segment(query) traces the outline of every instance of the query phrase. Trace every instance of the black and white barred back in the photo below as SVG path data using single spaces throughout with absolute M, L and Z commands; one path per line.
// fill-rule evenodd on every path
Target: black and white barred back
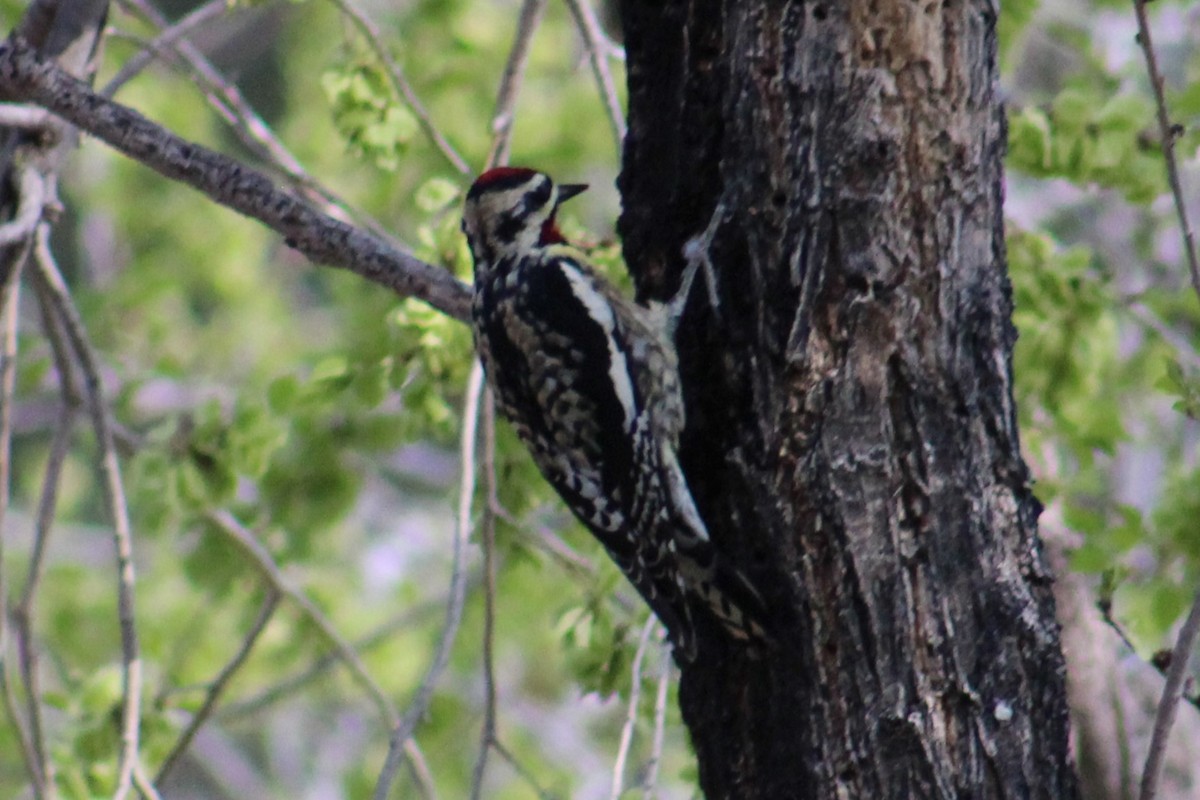
M 548 176 L 528 169 L 498 168 L 482 174 L 468 194 L 462 223 L 475 260 L 473 315 L 475 345 L 503 415 L 510 420 L 544 476 L 598 539 L 669 630 L 686 659 L 694 656 L 693 604 L 708 610 L 736 639 L 761 638 L 761 600 L 740 574 L 721 568 L 675 455 L 685 417 L 667 307 L 656 303 L 647 308 L 627 300 L 591 268 L 579 252 L 566 245 L 554 222 L 558 204 L 587 187 L 555 185 Z

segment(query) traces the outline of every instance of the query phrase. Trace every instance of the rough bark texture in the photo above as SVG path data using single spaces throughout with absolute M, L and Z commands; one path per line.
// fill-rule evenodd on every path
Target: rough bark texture
M 1037 507 L 1019 451 L 1011 389 L 1011 298 L 1004 267 L 1002 196 L 1003 115 L 996 95 L 995 4 L 986 0 L 852 0 L 817 2 L 754 0 L 622 1 L 631 104 L 621 188 L 626 256 L 644 295 L 666 297 L 677 278 L 682 243 L 705 228 L 718 201 L 728 212 L 711 249 L 719 279 L 719 316 L 697 291 L 680 336 L 689 421 L 682 459 L 694 492 L 718 546 L 754 580 L 778 614 L 779 645 L 762 654 L 736 650 L 713 636 L 682 678 L 681 705 L 698 754 L 702 787 L 709 798 L 1070 798 L 1078 795 L 1069 753 L 1065 679 L 1051 584 L 1036 531 Z

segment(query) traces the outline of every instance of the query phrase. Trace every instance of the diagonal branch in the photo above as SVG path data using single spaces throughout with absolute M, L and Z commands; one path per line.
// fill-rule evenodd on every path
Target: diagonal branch
M 228 683 L 245 662 L 258 639 L 273 616 L 281 597 L 281 592 L 269 583 L 257 617 L 233 657 L 220 671 L 209 687 L 201 706 L 196 712 L 170 752 L 162 763 L 153 783 L 161 786 L 173 767 L 188 747 L 201 726 L 209 719 Z
M 205 513 L 205 519 L 247 555 L 266 583 L 296 607 L 316 629 L 347 666 L 356 682 L 371 697 L 382 720 L 389 725 L 394 725 L 398 715 L 386 692 L 374 681 L 358 653 L 344 638 L 329 619 L 302 590 L 295 587 L 287 579 L 273 557 L 251 532 L 227 510 L 216 510 Z
M 126 65 L 140 70 L 147 58 L 174 54 L 180 70 L 184 72 L 246 148 L 284 178 L 289 185 L 321 210 L 337 219 L 365 226 L 377 236 L 406 253 L 412 249 L 363 210 L 354 208 L 345 200 L 313 178 L 261 116 L 254 110 L 235 84 L 223 75 L 188 38 L 180 38 L 211 17 L 213 7 L 222 12 L 229 10 L 227 0 L 212 0 L 172 26 L 148 0 L 123 0 L 123 4 L 139 12 L 162 32 Z M 127 73 L 124 69 L 100 91 L 105 96 L 111 98 L 119 87 L 118 81 Z
M 501 80 L 492 121 L 493 142 L 485 163 L 488 168 L 507 163 L 509 156 L 512 129 L 515 118 L 515 105 L 529 55 L 532 38 L 540 23 L 546 4 L 546 0 L 525 0 L 522 5 L 515 37 Z
M 1165 684 L 1157 712 L 1149 750 L 1141 781 L 1140 800 L 1153 800 L 1165 759 L 1167 744 L 1190 669 L 1200 632 L 1200 590 L 1195 597 L 1189 613 L 1179 633 L 1167 672 Z
M 23 758 L 36 800 L 43 799 L 45 785 L 44 750 L 38 746 L 38 737 L 27 729 L 20 713 L 20 703 L 9 673 L 8 644 L 10 611 L 8 607 L 9 592 L 6 579 L 4 521 L 10 500 L 12 413 L 16 374 L 20 277 L 29 249 L 28 244 L 17 252 L 8 252 L 6 279 L 0 287 L 0 411 L 0 692 Z M 24 652 L 26 645 L 18 625 L 18 647 Z M 35 729 L 37 722 L 31 719 L 28 726 Z M 27 696 L 31 693 L 26 685 Z
M 196 28 L 229 11 L 229 4 L 224 0 L 212 0 L 186 15 L 174 24 L 163 28 L 156 38 L 122 65 L 121 69 L 100 91 L 105 97 L 112 97 L 119 89 L 142 71 L 163 51 L 174 46 Z M 156 10 L 151 6 L 141 7 L 141 4 L 126 3 L 132 5 L 147 15 Z M 165 23 L 165 19 L 155 13 L 156 18 L 151 19 L 156 23 Z
M 631 679 L 629 700 L 626 717 L 622 728 L 617 755 L 613 767 L 610 800 L 618 800 L 623 793 L 625 767 L 633 737 L 633 730 L 637 719 L 642 680 L 642 663 L 650 642 L 651 636 L 658 619 L 650 614 L 643 628 L 631 667 Z
M 84 378 L 84 392 L 91 415 L 99 452 L 99 470 L 101 477 L 101 491 L 111 518 L 118 573 L 117 592 L 123 668 L 122 743 L 115 800 L 122 800 L 132 788 L 134 770 L 138 761 L 142 668 L 134 610 L 135 575 L 130 520 L 114 440 L 112 424 L 105 401 L 96 357 L 84 327 L 49 248 L 49 226 L 42 223 L 37 232 L 35 249 L 36 277 L 45 290 L 42 296 L 49 305 L 49 311 L 62 325 Z
M 626 123 L 613 77 L 608 65 L 608 57 L 605 37 L 595 13 L 588 0 L 565 0 L 575 20 L 588 54 L 590 64 L 598 85 L 613 132 L 618 152 L 622 148 L 626 132 Z
M 44 773 L 44 784 L 50 789 L 54 784 L 54 762 L 50 757 L 42 711 L 42 702 L 37 649 L 34 645 L 33 624 L 37 594 L 44 570 L 45 556 L 51 528 L 56 514 L 58 493 L 62 477 L 62 470 L 69 453 L 74 421 L 80 402 L 67 335 L 53 311 L 53 304 L 42 281 L 35 281 L 42 321 L 43 334 L 49 343 L 58 378 L 62 403 L 62 409 L 53 437 L 37 511 L 32 552 L 29 561 L 26 581 L 18 604 L 13 613 L 19 636 L 20 669 L 25 687 L 27 712 L 32 740 Z
M 470 169 L 464 160 L 434 125 L 431 116 L 408 82 L 402 70 L 383 43 L 383 36 L 371 19 L 361 12 L 348 0 L 331 0 L 335 6 L 353 22 L 382 63 L 397 93 L 414 113 L 423 131 L 446 160 L 462 175 L 470 175 Z
M 645 800 L 653 800 L 657 795 L 657 784 L 664 743 L 667 702 L 671 673 L 672 662 L 668 645 L 660 643 L 659 652 L 659 676 L 654 709 L 654 718 L 651 751 L 642 782 Z
M 415 297 L 462 321 L 469 316 L 470 289 L 450 273 L 406 254 L 366 232 L 321 213 L 290 192 L 277 189 L 264 175 L 229 157 L 180 138 L 124 106 L 105 99 L 58 68 L 39 59 L 35 49 L 22 40 L 9 40 L 0 45 L 0 96 L 5 100 L 36 103 L 162 174 L 200 190 L 219 203 L 259 221 L 281 234 L 287 243 L 315 263 L 346 269 L 403 295 Z
M 444 625 L 433 660 L 408 709 L 392 734 L 386 759 L 373 793 L 374 800 L 386 800 L 395 774 L 402 762 L 400 747 L 412 737 L 417 724 L 427 711 L 437 681 L 448 664 L 450 652 L 463 616 L 466 584 L 465 553 L 471 527 L 471 512 L 475 490 L 475 450 L 477 426 L 480 414 L 480 403 L 483 392 L 483 369 L 477 358 L 473 364 L 468 381 L 460 445 L 462 465 L 457 520 L 452 552 L 450 597 L 446 608 Z
M 1194 234 L 1188 217 L 1175 150 L 1176 140 L 1182 131 L 1181 127 L 1171 122 L 1165 96 L 1164 79 L 1158 64 L 1145 7 L 1148 0 L 1133 0 L 1138 27 L 1137 40 L 1141 46 L 1146 60 L 1147 70 L 1155 100 L 1158 120 L 1167 175 L 1182 233 L 1184 247 L 1193 288 L 1200 296 L 1200 257 L 1197 252 Z
M 481 796 L 488 755 L 492 747 L 497 741 L 497 695 L 495 671 L 495 653 L 496 557 L 496 520 L 490 503 L 485 503 L 481 528 L 484 559 L 484 601 L 483 668 L 485 696 L 485 707 L 480 739 L 479 751 L 473 772 L 470 797 L 475 800 Z M 483 410 L 483 471 L 487 497 L 491 498 L 496 492 L 495 437 L 495 400 L 491 391 L 485 388 Z

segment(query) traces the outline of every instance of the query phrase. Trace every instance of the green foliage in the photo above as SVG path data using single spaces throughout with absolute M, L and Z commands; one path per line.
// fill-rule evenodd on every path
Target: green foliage
M 1093 184 L 1120 190 L 1131 203 L 1146 203 L 1161 194 L 1166 185 L 1160 157 L 1146 140 L 1144 130 L 1154 119 L 1151 101 L 1142 95 L 1119 95 L 1107 99 L 1099 94 L 1069 88 L 1057 96 L 1049 109 L 1024 108 L 1010 119 L 1010 166 L 1038 177 L 1062 177 L 1082 185 Z
M 348 275 L 313 269 L 262 229 L 87 139 L 60 184 L 67 209 L 54 244 L 97 349 L 119 426 L 138 559 L 137 614 L 147 681 L 143 702 L 143 761 L 153 771 L 249 628 L 264 595 L 262 573 L 212 514 L 229 511 L 359 653 L 389 699 L 406 703 L 425 674 L 441 625 L 458 474 L 457 449 L 472 344 L 466 326 Z M 1200 314 L 1177 257 L 1161 244 L 1178 236 L 1160 200 L 1166 187 L 1153 107 L 1138 63 L 1114 69 L 1086 23 L 1049 20 L 1039 0 L 1004 2 L 999 41 L 1004 64 L 1015 68 L 1038 31 L 1070 62 L 1045 86 L 1014 88 L 1026 100 L 1010 115 L 1010 178 L 1027 186 L 1067 180 L 1083 198 L 1037 212 L 1026 230 L 1010 229 L 1008 245 L 1018 339 L 1013 365 L 1022 434 L 1041 497 L 1083 541 L 1071 556 L 1074 569 L 1103 576 L 1105 595 L 1147 649 L 1160 645 L 1200 574 L 1200 474 L 1186 445 L 1200 404 Z M 646 613 L 599 547 L 564 512 L 510 428 L 496 432 L 498 599 L 496 643 L 503 743 L 548 791 L 574 797 L 587 779 L 544 735 L 546 717 L 570 713 L 582 764 L 611 757 L 632 687 L 630 671 Z M 313 178 L 392 232 L 419 257 L 467 279 L 471 262 L 458 226 L 458 208 L 468 181 L 431 142 L 364 40 L 332 4 L 239 2 L 275 14 L 259 29 L 267 61 L 236 65 L 244 92 L 271 100 L 267 121 Z M 63 798 L 112 796 L 119 740 L 120 652 L 107 517 L 92 474 L 95 447 L 82 415 L 59 489 L 59 513 L 34 615 L 46 701 L 53 706 L 49 746 Z M 253 707 L 209 722 L 242 747 L 278 797 L 299 796 L 331 775 L 347 797 L 369 796 L 388 731 L 369 698 L 345 670 L 320 667 L 331 647 L 305 614 L 284 601 L 230 688 L 222 708 L 253 700 Z M 515 24 L 513 5 L 459 0 L 421 0 L 370 9 L 437 128 L 473 168 L 481 166 L 492 140 L 491 114 Z M 533 47 L 515 119 L 513 159 L 577 181 L 616 175 L 618 155 L 563 5 L 551 3 Z M 466 796 L 478 740 L 483 619 L 476 538 L 468 549 L 470 591 L 460 636 L 419 737 L 442 797 Z M 127 85 L 116 98 L 191 139 L 242 158 L 250 158 L 185 75 L 161 67 Z M 615 282 L 631 288 L 611 229 L 578 221 L 616 219 L 616 205 L 598 208 L 595 191 L 572 203 L 561 224 Z M 28 530 L 50 453 L 49 428 L 19 432 L 14 447 L 14 512 L 4 523 Z M 1184 158 L 1195 152 L 1200 104 L 1200 58 L 1180 44 L 1168 89 Z M 20 336 L 18 406 L 53 407 L 56 376 L 48 347 L 32 324 Z M 1127 497 L 1113 465 L 1137 449 L 1160 457 L 1162 477 L 1151 497 Z M 100 82 L 157 33 L 114 7 L 113 24 L 133 36 L 109 40 Z M 672 700 L 663 772 L 685 787 L 697 780 Z M 0 725 L 0 796 L 19 796 L 26 781 L 12 727 Z M 327 743 L 343 726 L 363 733 L 361 751 L 338 763 Z M 656 677 L 643 677 L 636 743 L 648 740 Z M 488 797 L 529 797 L 530 787 L 500 768 Z M 32 557 L 21 536 L 5 553 L 6 577 L 23 577 Z M 286 747 L 281 763 L 321 763 L 322 776 L 279 774 L 271 758 Z M 1095 222 L 1115 208 L 1124 212 L 1117 248 Z M 16 20 L 25 4 L 0 2 L 5 20 Z M 481 485 L 474 509 L 479 517 L 493 487 Z M 263 692 L 294 682 L 298 688 L 276 699 Z
M 394 101 L 387 76 L 378 65 L 358 63 L 334 68 L 321 77 L 321 84 L 330 102 L 335 123 L 353 153 L 372 160 L 379 168 L 391 172 L 396 170 L 407 147 L 419 131 L 419 124 L 412 112 Z
M 999 46 L 1002 63 L 1006 69 L 1010 66 L 1010 61 L 1014 46 L 1033 18 L 1035 13 L 1041 5 L 1040 0 L 1010 0 L 1004 6 L 997 24 L 997 32 L 999 40 Z
M 228 512 L 241 521 L 293 586 L 301 588 L 359 652 L 387 696 L 401 705 L 423 678 L 443 621 L 463 400 L 473 345 L 468 328 L 419 303 L 398 298 L 354 276 L 310 268 L 270 233 L 87 139 L 61 184 L 68 210 L 55 244 L 113 392 L 137 556 L 137 616 L 147 683 L 143 699 L 142 758 L 152 773 L 248 629 L 262 600 L 263 578 L 255 562 L 213 515 Z M 458 223 L 467 180 L 430 141 L 365 41 L 332 4 L 296 3 L 245 34 L 264 42 L 265 60 L 234 65 L 247 98 L 262 97 L 265 120 L 311 175 L 424 259 L 467 279 L 471 263 Z M 607 695 L 627 679 L 629 610 L 610 608 L 618 576 L 594 543 L 567 519 L 510 429 L 498 430 L 498 499 L 514 519 L 498 525 L 501 601 L 496 657 L 541 704 L 577 703 L 574 675 L 587 672 Z M 60 488 L 57 542 L 40 584 L 35 629 L 55 664 L 43 670 L 45 693 L 57 703 L 50 745 L 63 798 L 112 796 L 119 740 L 120 654 L 107 517 L 90 467 L 95 451 L 82 413 Z M 491 143 L 491 113 L 516 21 L 509 7 L 462 1 L 429 0 L 371 13 L 437 127 L 471 166 L 480 167 Z M 512 158 L 573 178 L 616 173 L 616 152 L 591 76 L 568 46 L 577 36 L 566 8 L 550 6 L 533 45 L 517 117 Z M 306 775 L 273 774 L 269 758 L 279 709 L 302 720 L 287 745 L 297 754 L 322 745 L 330 719 L 354 716 L 369 750 L 330 767 L 350 797 L 370 794 L 388 732 L 364 690 L 341 669 L 327 669 L 300 690 L 244 715 L 209 723 L 238 740 L 281 798 L 303 794 Z M 465 796 L 477 750 L 482 597 L 473 581 L 461 636 L 420 737 L 443 796 Z M 227 693 L 226 708 L 303 673 L 328 654 L 329 643 L 304 614 L 284 600 Z M 185 75 L 157 67 L 124 87 L 116 98 L 192 140 L 253 161 Z M 571 797 L 584 777 L 550 753 L 536 731 L 546 710 L 514 714 L 501 708 L 504 745 L 551 791 Z M 32 324 L 20 339 L 19 401 L 34 405 L 52 398 L 57 379 L 46 343 Z M 43 429 L 16 441 L 14 506 L 28 516 L 36 506 L 51 439 Z M 99 77 L 101 84 L 155 32 L 114 7 L 112 22 L 133 37 L 111 39 Z M 549 509 L 578 561 L 604 564 L 597 579 L 550 556 L 533 522 Z M 0 726 L 0 796 L 20 794 L 25 770 L 9 726 Z M 565 645 L 553 626 L 565 607 L 584 603 L 597 621 L 587 642 Z M 609 720 L 579 742 L 603 755 L 614 748 L 623 711 L 615 701 L 587 714 Z M 497 767 L 493 797 L 528 797 L 528 786 Z M 20 576 L 31 555 L 19 548 L 4 560 Z M 477 575 L 478 547 L 468 548 L 468 575 Z M 2 10 L 12 20 L 25 9 L 10 2 Z
M 1021 333 L 1014 355 L 1014 372 L 1019 376 L 1016 391 L 1024 429 L 1035 438 L 1044 427 L 1035 423 L 1034 410 L 1047 415 L 1051 429 L 1080 464 L 1089 464 L 1094 450 L 1111 454 L 1125 436 L 1117 396 L 1103 391 L 1119 379 L 1118 332 L 1113 295 L 1104 278 L 1091 268 L 1092 254 L 1082 247 L 1058 252 L 1048 236 L 1016 231 L 1008 236 L 1009 265 L 1015 306 L 1014 321 Z
M 1013 359 L 1023 438 L 1038 481 L 1037 493 L 1083 541 L 1070 557 L 1073 569 L 1104 575 L 1102 592 L 1146 650 L 1156 649 L 1187 603 L 1200 561 L 1187 520 L 1195 521 L 1195 475 L 1183 441 L 1200 405 L 1196 350 L 1200 313 L 1179 252 L 1164 259 L 1164 242 L 1178 242 L 1178 219 L 1163 213 L 1167 182 L 1155 105 L 1139 50 L 1119 69 L 1085 22 L 1059 20 L 1047 26 L 1065 66 L 1037 91 L 1050 91 L 1044 102 L 1021 105 L 1010 116 L 1009 165 L 1016 175 L 1066 180 L 1083 190 L 1081 198 L 1040 212 L 1040 230 L 1009 232 L 1009 254 L 1019 339 Z M 1190 123 L 1200 111 L 1200 60 L 1195 49 L 1159 42 L 1159 58 L 1168 67 L 1167 97 L 1173 120 L 1184 123 L 1174 134 L 1181 159 L 1194 152 L 1200 135 Z M 1135 470 L 1161 471 L 1163 478 L 1136 492 L 1125 485 Z M 1027 3 L 1009 21 L 1010 30 L 1027 26 Z M 1183 70 L 1163 57 L 1188 53 Z M 1122 219 L 1120 230 L 1105 228 L 1100 219 Z

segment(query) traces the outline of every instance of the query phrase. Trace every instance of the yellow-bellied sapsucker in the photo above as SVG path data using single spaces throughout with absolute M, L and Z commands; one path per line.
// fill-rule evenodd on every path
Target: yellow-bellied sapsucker
M 579 519 L 593 532 L 670 632 L 685 659 L 695 657 L 694 606 L 712 614 L 732 636 L 742 639 L 761 637 L 761 599 L 741 574 L 720 564 L 689 490 L 676 455 L 684 414 L 673 335 L 696 266 L 690 266 L 678 295 L 670 304 L 639 305 L 627 300 L 589 265 L 582 254 L 566 244 L 554 221 L 559 204 L 587 188 L 580 185 L 556 185 L 546 174 L 523 168 L 497 168 L 481 174 L 467 194 L 462 225 L 475 261 L 473 324 L 476 347 L 500 408 L 530 450 L 537 466 Z

